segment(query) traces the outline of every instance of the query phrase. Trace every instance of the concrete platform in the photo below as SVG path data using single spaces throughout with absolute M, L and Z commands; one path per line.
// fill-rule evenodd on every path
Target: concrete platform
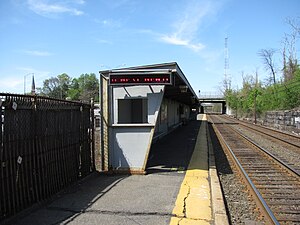
M 200 114 L 197 121 L 192 121 L 187 125 L 176 130 L 154 145 L 151 149 L 147 175 L 107 175 L 99 173 L 95 173 L 61 192 L 46 204 L 34 210 L 28 211 L 16 220 L 12 220 L 10 224 L 24 225 L 29 224 L 73 224 L 121 225 L 143 224 L 147 225 L 186 224 L 228 224 L 220 187 L 214 164 L 212 149 L 208 134 L 206 117 Z
M 196 144 L 184 179 L 181 185 L 173 211 L 174 216 L 171 218 L 170 225 L 192 225 L 197 224 L 201 225 L 216 224 L 228 224 L 228 221 L 224 205 L 220 186 L 215 167 L 213 155 L 213 151 L 209 136 L 208 135 L 207 122 L 206 115 L 198 115 L 197 119 L 202 121 L 197 138 Z

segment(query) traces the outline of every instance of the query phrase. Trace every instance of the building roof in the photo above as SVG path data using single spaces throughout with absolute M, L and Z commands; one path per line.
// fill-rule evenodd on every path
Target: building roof
M 101 74 L 107 77 L 112 73 L 117 72 L 115 73 L 119 73 L 122 71 L 128 71 L 132 70 L 136 71 L 155 70 L 167 70 L 171 71 L 174 76 L 174 84 L 172 85 L 166 85 L 165 90 L 165 95 L 164 95 L 166 98 L 175 100 L 191 106 L 195 106 L 198 105 L 198 98 L 196 94 L 187 79 L 182 71 L 176 62 L 169 62 L 171 63 L 154 64 L 150 65 L 146 65 L 134 67 L 120 68 L 117 69 L 100 71 L 100 75 Z

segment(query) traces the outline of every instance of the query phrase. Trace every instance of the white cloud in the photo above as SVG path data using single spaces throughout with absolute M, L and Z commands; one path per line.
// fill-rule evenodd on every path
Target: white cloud
M 177 45 L 181 45 L 185 46 L 189 44 L 187 43 L 190 41 L 184 40 L 179 38 L 174 35 L 168 36 L 170 35 L 164 35 L 160 38 L 167 43 Z
M 27 2 L 29 9 L 36 13 L 36 14 L 47 17 L 54 17 L 60 14 L 64 14 L 65 13 L 76 16 L 79 16 L 84 14 L 84 12 L 70 6 L 72 4 L 70 3 L 62 2 L 52 3 L 54 2 L 48 3 L 48 1 L 46 0 L 28 0 Z M 78 3 L 76 4 L 82 4 L 85 2 L 83 1 L 77 1 Z
M 196 52 L 198 52 L 204 49 L 205 45 L 197 40 L 199 40 L 198 34 L 200 27 L 206 17 L 215 13 L 218 6 L 213 4 L 213 2 L 209 1 L 191 1 L 189 4 L 180 16 L 180 18 L 173 24 L 174 30 L 171 34 L 164 34 L 160 36 L 160 40 L 163 42 L 174 45 L 179 45 L 184 46 Z
M 52 53 L 45 51 L 30 50 L 24 50 L 23 52 L 28 55 L 35 56 L 49 56 L 53 55 Z
M 169 44 L 178 45 L 184 46 L 189 48 L 196 52 L 197 52 L 205 48 L 205 46 L 201 43 L 192 43 L 191 40 L 185 40 L 178 37 L 174 35 L 170 36 L 166 35 L 162 35 L 161 38 L 161 40 Z

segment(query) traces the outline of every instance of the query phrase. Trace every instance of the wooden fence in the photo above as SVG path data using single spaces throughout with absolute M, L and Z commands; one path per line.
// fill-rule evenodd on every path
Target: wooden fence
M 5 219 L 36 203 L 48 198 L 73 182 L 91 173 L 94 169 L 93 128 L 93 111 L 91 105 L 42 97 L 20 95 L 4 94 L 0 93 L 0 164 L 0 174 L 1 178 L 0 187 L 0 221 Z

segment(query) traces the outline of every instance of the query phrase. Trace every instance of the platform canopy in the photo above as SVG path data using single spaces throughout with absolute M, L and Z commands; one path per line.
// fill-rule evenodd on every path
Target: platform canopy
M 121 68 L 112 70 L 106 70 L 99 72 L 105 76 L 117 76 L 121 74 L 141 74 L 141 76 L 144 74 L 165 74 L 170 73 L 172 78 L 172 83 L 165 82 L 167 83 L 156 83 L 159 84 L 166 84 L 165 91 L 165 98 L 171 99 L 176 101 L 181 102 L 192 107 L 197 107 L 199 104 L 198 98 L 192 87 L 188 81 L 184 74 L 176 62 L 169 62 L 171 63 L 154 64 L 150 65 L 146 65 L 134 67 Z M 115 83 L 110 82 L 112 86 Z M 141 85 L 146 83 L 140 83 Z M 131 85 L 137 85 L 136 83 Z M 126 82 L 123 83 L 126 85 Z
M 101 148 L 101 154 L 108 157 L 108 168 L 115 172 L 144 173 L 145 171 L 151 146 L 154 142 L 166 135 L 173 130 L 188 122 L 193 117 L 195 110 L 199 105 L 198 98 L 187 79 L 176 62 L 115 69 L 113 70 L 100 71 L 100 109 L 102 118 L 101 121 L 101 139 L 103 143 Z

